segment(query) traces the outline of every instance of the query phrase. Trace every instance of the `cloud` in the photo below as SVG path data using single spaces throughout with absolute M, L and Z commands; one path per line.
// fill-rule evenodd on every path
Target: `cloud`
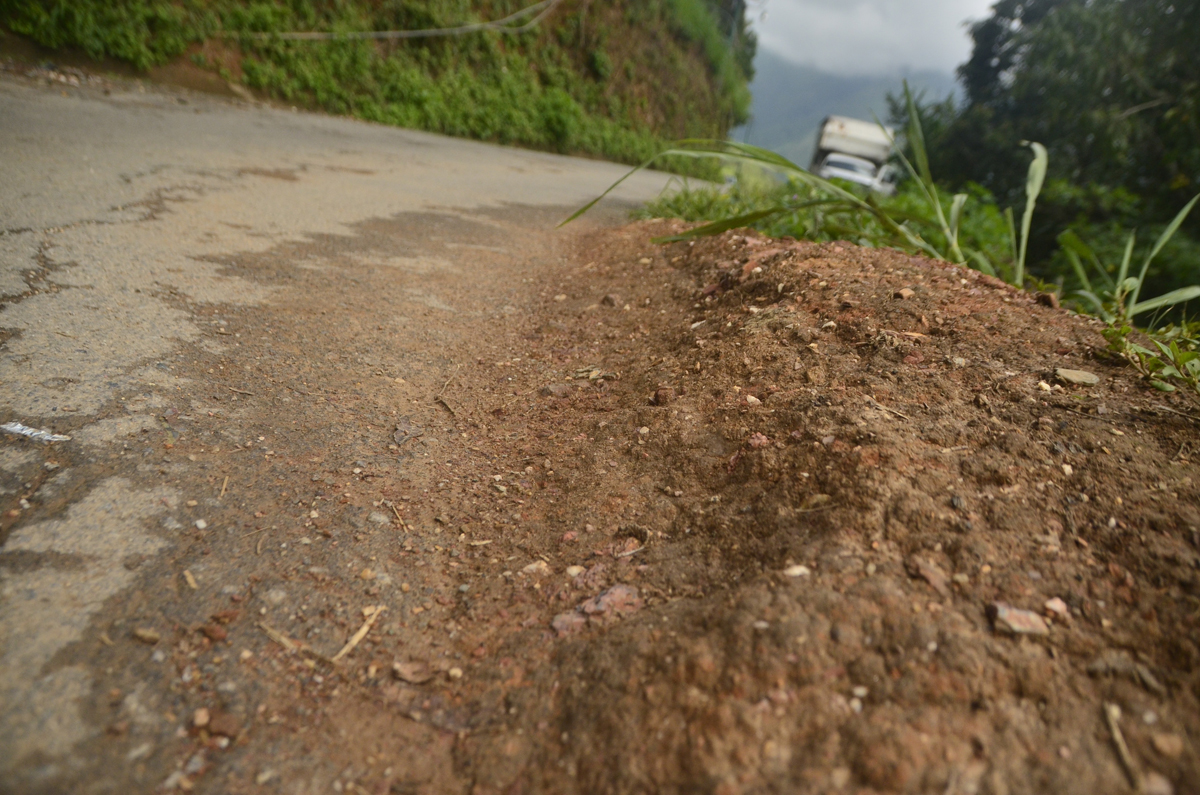
M 795 62 L 846 75 L 876 75 L 927 69 L 950 71 L 968 57 L 971 44 L 963 22 L 986 17 L 994 0 L 761 0 L 752 1 L 749 9 L 761 46 Z M 768 14 L 765 22 L 758 20 L 764 6 Z

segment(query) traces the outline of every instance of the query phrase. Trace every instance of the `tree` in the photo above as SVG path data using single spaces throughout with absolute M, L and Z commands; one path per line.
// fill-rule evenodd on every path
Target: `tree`
M 1169 218 L 1193 194 L 1200 179 L 1200 58 L 1195 57 L 1195 42 L 1200 40 L 1200 4 L 1189 0 L 999 0 L 989 18 L 972 26 L 973 55 L 959 70 L 967 102 L 931 146 L 939 173 L 954 182 L 977 181 L 1006 199 L 1020 194 L 1026 163 L 1019 146 L 1021 140 L 1040 140 L 1050 150 L 1051 178 L 1073 184 L 1126 190 L 1143 200 L 1138 214 L 1144 220 Z M 1083 210 L 1103 214 L 1103 206 Z

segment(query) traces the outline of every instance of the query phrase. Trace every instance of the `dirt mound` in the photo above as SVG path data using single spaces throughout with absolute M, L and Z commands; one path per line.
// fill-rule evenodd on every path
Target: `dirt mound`
M 561 495 L 546 515 L 548 534 L 586 525 L 587 537 L 555 544 L 562 563 L 579 544 L 595 562 L 546 599 L 558 646 L 526 699 L 527 762 L 490 782 L 497 791 L 516 782 L 540 791 L 641 792 L 877 791 L 882 792 L 1126 792 L 1134 779 L 1150 791 L 1200 792 L 1197 620 L 1200 615 L 1200 497 L 1194 475 L 1195 426 L 1122 367 L 1097 355 L 1104 343 L 1094 322 L 1045 305 L 977 272 L 884 250 L 775 241 L 742 234 L 655 249 L 646 238 L 669 227 L 650 225 L 626 229 L 622 245 L 588 249 L 534 333 L 580 378 L 545 390 L 540 403 L 512 422 L 554 439 L 557 449 L 542 494 Z M 646 606 L 601 628 L 578 605 L 618 581 L 636 587 Z M 1133 765 L 1123 767 L 1102 705 L 1116 703 Z
M 212 335 L 237 339 L 235 354 L 193 345 L 184 373 L 201 388 L 156 407 L 165 429 L 142 431 L 144 451 L 91 462 L 79 483 L 147 468 L 159 440 L 163 474 L 180 459 L 195 463 L 166 573 L 145 570 L 137 594 L 115 606 L 79 653 L 108 674 L 83 706 L 101 732 L 86 747 L 137 791 L 159 784 L 207 792 L 538 793 L 852 792 L 1041 793 L 1200 792 L 1200 546 L 1195 423 L 1119 364 L 1104 360 L 1098 326 L 974 272 L 889 251 L 768 240 L 744 233 L 659 248 L 648 239 L 678 227 L 664 222 L 548 239 L 541 231 L 560 216 L 508 208 L 466 224 L 430 212 L 371 222 L 351 234 L 290 243 L 229 262 L 227 272 L 266 284 L 290 284 L 289 299 L 261 307 L 212 307 Z M 470 270 L 442 264 L 450 228 Z M 84 781 L 80 793 L 112 788 Z

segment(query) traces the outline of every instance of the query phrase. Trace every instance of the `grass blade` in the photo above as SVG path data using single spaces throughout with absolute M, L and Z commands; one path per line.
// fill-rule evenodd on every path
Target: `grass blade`
M 1200 198 L 1198 193 L 1174 218 L 1157 240 L 1143 264 L 1136 286 L 1130 296 L 1130 306 L 1136 305 L 1140 290 L 1151 262 L 1176 232 L 1189 213 Z
M 749 226 L 756 222 L 785 213 L 794 209 L 787 206 L 778 206 L 761 210 L 699 226 L 677 235 L 652 238 L 651 242 L 657 244 L 682 241 L 702 237 L 716 235 L 729 230 Z
M 978 270 L 990 276 L 998 278 L 998 274 L 995 268 L 987 257 L 980 251 L 972 250 L 968 252 L 969 259 L 975 262 Z
M 1192 286 L 1180 288 L 1148 300 L 1135 304 L 1131 302 L 1128 312 L 1129 318 L 1150 310 L 1176 305 L 1193 299 L 1200 298 L 1200 286 Z
M 1011 207 L 1007 207 L 1004 212 L 1004 216 L 1009 235 L 1009 239 L 1011 254 L 1011 260 L 1014 265 L 1017 261 L 1018 255 L 1018 244 L 1013 211 Z
M 1115 291 L 1115 284 L 1107 271 L 1092 248 L 1086 243 L 1072 230 L 1068 229 L 1059 235 L 1057 239 L 1065 252 L 1073 251 L 1078 255 L 1087 258 L 1092 264 L 1097 273 L 1102 276 L 1110 290 Z M 1087 279 L 1086 274 L 1082 279 Z M 1093 289 L 1088 285 L 1089 290 Z
M 1106 310 L 1101 299 L 1091 291 L 1083 290 L 1076 290 L 1072 294 L 1086 299 L 1093 307 L 1096 313 L 1107 323 L 1111 323 L 1115 318 L 1112 314 Z
M 1085 290 L 1089 293 L 1094 293 L 1094 289 L 1087 275 L 1077 252 L 1063 245 L 1063 250 L 1077 277 Z
M 1048 165 L 1048 154 L 1046 148 L 1038 142 L 1028 142 L 1034 153 L 1034 158 L 1029 167 L 1026 184 L 1026 204 L 1022 219 L 1020 247 L 1013 282 L 1017 287 L 1021 287 L 1024 282 L 1026 253 L 1032 218 L 1037 198 L 1043 186 Z
M 1121 263 L 1118 271 L 1118 275 L 1114 285 L 1116 291 L 1120 292 L 1124 283 L 1128 276 L 1128 272 L 1137 233 L 1131 232 L 1126 244 Z
M 950 238 L 949 242 L 952 254 L 956 253 L 960 262 L 964 260 L 958 242 L 959 232 L 963 209 L 969 196 L 960 193 L 953 196 L 950 210 L 949 223 Z

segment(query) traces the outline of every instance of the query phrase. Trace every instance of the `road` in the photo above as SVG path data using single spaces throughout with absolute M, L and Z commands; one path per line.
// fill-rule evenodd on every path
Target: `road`
M 450 361 L 470 353 L 494 325 L 523 312 L 523 299 L 576 233 L 555 232 L 554 222 L 624 173 L 620 166 L 469 142 L 342 119 L 122 83 L 65 89 L 0 77 L 0 418 L 69 435 L 70 441 L 46 445 L 9 435 L 0 437 L 0 788 L 9 792 L 145 792 L 185 773 L 167 739 L 188 731 L 193 716 L 173 713 L 170 701 L 181 680 L 166 673 L 170 606 L 199 594 L 239 602 L 246 576 L 236 555 L 208 554 L 237 524 L 279 485 L 246 480 L 249 465 L 220 459 L 231 452 L 271 462 L 290 455 L 288 437 L 336 447 L 353 429 L 315 416 L 301 399 L 318 379 L 303 368 L 318 363 L 349 379 L 377 378 L 404 404 L 444 383 Z M 643 174 L 625 184 L 601 218 L 618 221 L 629 201 L 653 196 L 664 184 L 661 175 Z M 265 386 L 291 374 L 293 390 L 264 408 L 247 406 Z M 267 425 L 294 433 L 272 438 Z

